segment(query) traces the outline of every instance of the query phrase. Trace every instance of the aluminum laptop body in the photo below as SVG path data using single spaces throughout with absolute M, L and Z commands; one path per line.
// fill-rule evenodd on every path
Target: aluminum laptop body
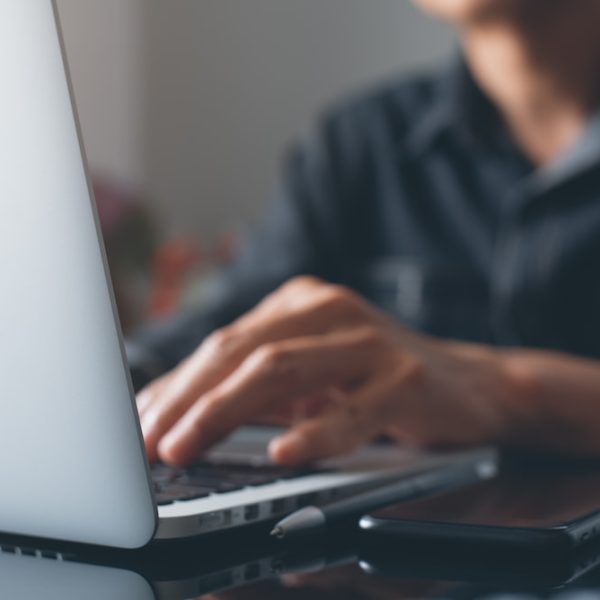
M 324 501 L 338 494 L 443 465 L 490 463 L 490 453 L 478 450 L 454 455 L 422 455 L 386 448 L 368 448 L 356 457 L 331 465 L 339 470 L 327 471 L 157 507 L 137 414 L 86 168 L 53 0 L 0 0 L 0 207 L 0 381 L 0 480 L 0 532 L 124 548 L 139 548 L 153 539 L 186 537 L 280 516 L 306 502 Z M 214 455 L 224 463 L 236 456 L 252 461 L 264 461 L 267 436 L 261 431 L 240 432 Z

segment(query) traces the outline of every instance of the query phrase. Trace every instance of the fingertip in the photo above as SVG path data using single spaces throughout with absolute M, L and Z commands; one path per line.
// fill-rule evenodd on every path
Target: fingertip
M 142 420 L 141 427 L 144 445 L 148 461 L 151 463 L 155 462 L 157 459 L 157 454 L 156 450 L 157 442 L 154 433 L 153 429 L 146 424 Z
M 184 457 L 179 446 L 179 441 L 170 434 L 163 437 L 158 444 L 157 449 L 157 453 L 161 461 L 167 464 L 176 465 L 181 465 L 184 463 L 183 459 Z
M 157 455 L 155 448 L 155 445 L 151 444 L 145 439 L 144 440 L 144 446 L 146 454 L 147 459 L 150 464 L 152 464 L 156 462 L 158 458 Z
M 290 432 L 279 437 L 271 441 L 268 449 L 270 457 L 277 463 L 282 465 L 291 466 L 297 465 L 309 460 L 307 443 L 306 439 L 300 434 L 296 432 Z
M 152 396 L 149 392 L 142 391 L 135 398 L 136 402 L 136 406 L 138 414 L 141 418 L 146 410 L 151 404 Z
M 138 391 L 135 396 L 137 404 L 142 403 L 150 398 L 151 394 L 150 388 L 147 386 Z
M 180 427 L 174 427 L 171 431 L 164 435 L 158 444 L 157 450 L 159 458 L 165 463 L 178 466 L 186 466 L 196 461 L 200 454 L 201 449 L 197 436 L 190 433 Z

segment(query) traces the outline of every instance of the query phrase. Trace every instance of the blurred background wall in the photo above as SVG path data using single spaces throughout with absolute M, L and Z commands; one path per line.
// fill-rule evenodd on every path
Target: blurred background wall
M 144 185 L 146 180 L 146 169 L 143 152 L 146 133 L 146 108 L 143 93 L 145 76 L 144 25 L 143 18 L 146 0 L 58 0 L 59 13 L 64 32 L 86 147 L 92 167 L 95 172 L 130 183 Z
M 453 41 L 448 29 L 425 18 L 406 0 L 58 0 L 88 154 L 94 173 L 137 187 L 157 217 L 160 236 L 166 239 L 186 232 L 210 241 L 219 232 L 242 225 L 263 207 L 276 177 L 278 160 L 285 145 L 302 133 L 320 108 L 344 93 L 391 75 L 430 64 L 450 55 Z

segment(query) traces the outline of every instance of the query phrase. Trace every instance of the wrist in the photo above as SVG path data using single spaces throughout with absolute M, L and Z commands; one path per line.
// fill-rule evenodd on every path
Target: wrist
M 487 345 L 444 340 L 435 342 L 445 355 L 453 358 L 448 362 L 451 385 L 446 394 L 454 394 L 458 407 L 463 407 L 461 426 L 454 432 L 458 440 L 471 444 L 484 444 L 489 443 L 504 447 L 524 445 L 535 421 L 535 408 L 540 391 L 539 380 L 535 371 L 531 369 L 522 351 L 511 351 Z
M 533 423 L 540 417 L 539 412 L 536 407 L 540 404 L 538 400 L 542 393 L 542 381 L 529 360 L 525 351 L 513 350 L 496 350 L 503 379 L 505 383 L 503 392 L 499 396 L 498 400 L 503 416 L 504 426 L 499 439 L 500 445 L 511 446 L 524 446 L 529 441 Z

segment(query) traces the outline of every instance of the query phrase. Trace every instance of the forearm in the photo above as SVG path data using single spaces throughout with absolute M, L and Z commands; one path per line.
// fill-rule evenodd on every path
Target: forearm
M 500 351 L 501 360 L 510 382 L 509 392 L 502 397 L 509 424 L 504 441 L 506 445 L 578 455 L 600 457 L 600 362 L 555 352 L 528 350 Z

